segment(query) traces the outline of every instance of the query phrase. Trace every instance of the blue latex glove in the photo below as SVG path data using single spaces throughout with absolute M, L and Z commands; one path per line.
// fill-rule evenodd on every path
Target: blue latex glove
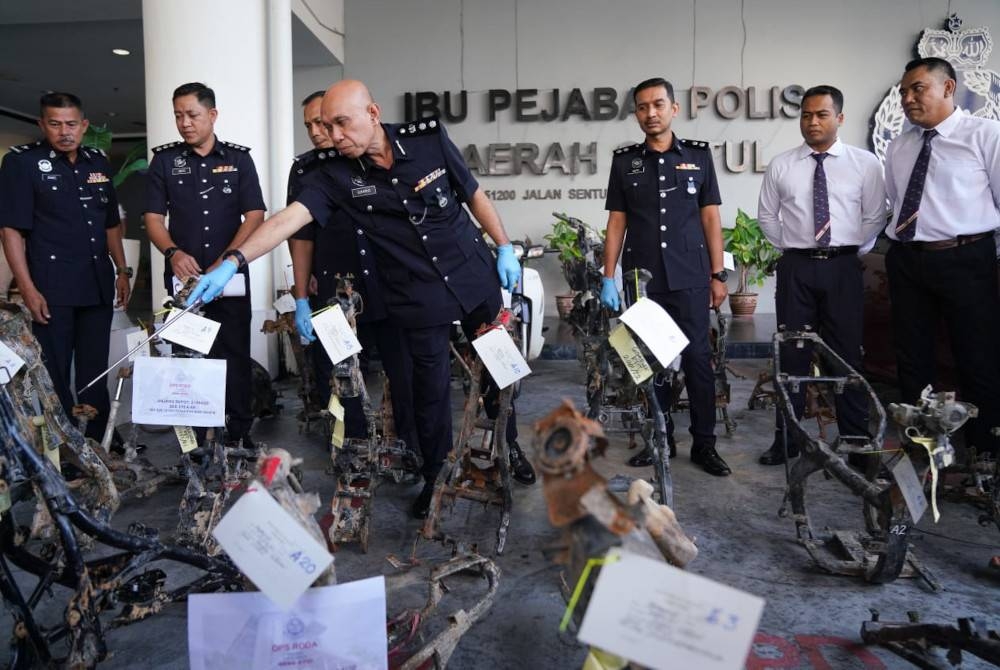
M 502 288 L 511 292 L 518 283 L 520 279 L 521 271 L 520 265 L 514 254 L 512 244 L 509 243 L 498 247 L 497 269 Z
M 208 303 L 221 295 L 226 285 L 237 272 L 237 264 L 227 259 L 217 267 L 201 277 L 188 299 L 187 304 L 192 304 L 200 298 L 203 302 Z
M 300 298 L 295 300 L 296 309 L 295 312 L 295 325 L 301 337 L 311 342 L 316 340 L 311 321 L 311 308 L 307 298 Z
M 620 299 L 618 291 L 613 278 L 604 277 L 602 280 L 602 285 L 600 299 L 601 303 L 606 307 L 617 312 L 620 308 Z

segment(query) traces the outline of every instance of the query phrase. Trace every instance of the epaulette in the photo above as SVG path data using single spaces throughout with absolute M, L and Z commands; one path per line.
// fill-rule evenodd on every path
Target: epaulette
M 634 144 L 628 146 L 617 149 L 614 152 L 615 155 L 630 153 L 639 150 L 644 146 L 641 144 Z
M 679 139 L 680 143 L 685 146 L 700 149 L 709 149 L 710 147 L 708 142 L 699 140 L 685 139 L 681 138 L 683 139 Z
M 294 162 L 302 166 L 307 165 L 317 160 L 324 160 L 335 157 L 339 154 L 334 148 L 326 148 L 324 149 L 313 149 L 303 153 L 295 157 Z
M 436 133 L 440 132 L 440 123 L 437 118 L 432 118 L 426 120 L 411 122 L 401 125 L 398 130 L 398 134 L 402 136 L 418 136 Z
M 168 149 L 176 147 L 182 144 L 180 141 L 176 141 L 168 143 L 157 146 L 152 149 L 153 153 L 159 153 Z
M 10 150 L 15 153 L 21 153 L 25 151 L 29 150 L 40 145 L 42 141 L 35 141 L 37 142 L 25 144 L 12 146 L 11 145 Z
M 238 151 L 245 152 L 249 152 L 250 148 L 245 146 L 239 145 L 231 142 L 225 141 L 220 141 L 221 144 L 227 147 Z

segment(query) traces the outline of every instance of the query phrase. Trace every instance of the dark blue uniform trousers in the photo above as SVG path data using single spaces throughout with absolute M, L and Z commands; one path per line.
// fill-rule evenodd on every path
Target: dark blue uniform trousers
M 711 350 L 709 339 L 710 292 L 708 286 L 660 293 L 650 293 L 648 297 L 664 308 L 689 340 L 689 344 L 681 354 L 681 367 L 683 372 L 690 406 L 692 449 L 714 447 L 716 439 L 714 434 L 716 410 L 715 405 L 715 389 L 713 373 L 711 366 Z M 664 413 L 670 408 L 669 386 L 665 384 L 657 387 L 657 398 Z
M 112 307 L 108 304 L 92 306 L 49 306 L 50 317 L 47 325 L 32 322 L 32 330 L 41 347 L 46 366 L 60 401 L 68 417 L 72 420 L 73 396 L 71 389 L 71 364 L 74 368 L 76 387 L 82 387 L 103 371 L 108 365 Z M 80 404 L 88 404 L 96 408 L 98 413 L 96 419 L 88 423 L 86 435 L 98 441 L 103 437 L 110 408 L 110 401 L 106 380 L 102 380 L 78 396 Z
M 226 399 L 227 431 L 231 440 L 237 440 L 249 434 L 254 418 L 251 413 L 252 382 L 250 348 L 251 342 L 250 324 L 251 320 L 250 297 L 222 297 L 204 305 L 204 317 L 221 323 L 221 327 L 207 358 L 223 359 L 227 360 L 226 373 Z

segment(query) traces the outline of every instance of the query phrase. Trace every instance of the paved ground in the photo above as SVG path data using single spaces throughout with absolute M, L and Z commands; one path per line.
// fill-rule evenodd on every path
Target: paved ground
M 719 450 L 734 469 L 731 478 L 710 478 L 688 461 L 687 417 L 678 416 L 679 456 L 673 463 L 676 514 L 688 533 L 696 538 L 700 553 L 690 570 L 766 598 L 767 604 L 747 668 L 897 668 L 912 667 L 883 650 L 860 647 L 859 629 L 872 607 L 881 611 L 884 620 L 903 620 L 908 610 L 920 611 L 925 621 L 953 622 L 956 616 L 975 616 L 982 624 L 1000 626 L 995 600 L 998 579 L 984 568 L 991 554 L 1000 553 L 1000 536 L 995 528 L 976 525 L 977 511 L 944 502 L 941 524 L 925 518 L 912 536 L 916 552 L 946 588 L 938 594 L 910 579 L 879 587 L 818 572 L 795 540 L 793 523 L 776 515 L 783 498 L 784 469 L 759 467 L 755 457 L 770 444 L 773 418 L 769 412 L 744 410 L 753 379 L 734 380 L 733 414 L 739 425 L 731 438 L 719 438 Z M 564 605 L 558 591 L 559 569 L 547 563 L 540 550 L 559 536 L 548 524 L 540 487 L 516 486 L 513 518 L 506 550 L 497 560 L 504 574 L 494 609 L 464 637 L 452 660 L 452 668 L 580 668 L 585 650 L 570 637 L 557 634 L 557 627 Z M 386 484 L 379 490 L 375 510 L 375 529 L 368 555 L 349 545 L 336 554 L 338 576 L 341 582 L 395 571 L 385 559 L 387 554 L 408 555 L 412 551 L 418 524 L 405 514 L 418 488 Z M 101 668 L 187 668 L 185 604 L 176 604 L 151 620 L 107 633 L 113 656 Z M 517 408 L 524 447 L 530 443 L 530 425 L 567 397 L 582 401 L 582 370 L 575 361 L 536 361 Z M 323 439 L 318 435 L 300 435 L 294 417 L 297 403 L 293 388 L 284 389 L 282 416 L 259 425 L 254 433 L 271 446 L 281 446 L 305 459 L 305 485 L 328 501 L 332 489 Z M 860 528 L 862 505 L 837 483 L 815 475 L 810 483 L 811 512 L 816 527 Z M 115 525 L 123 528 L 136 518 L 167 531 L 174 527 L 181 488 L 166 488 L 150 499 L 129 504 L 115 517 Z M 480 539 L 483 547 L 491 548 L 497 513 L 461 502 L 448 523 Z M 622 440 L 615 440 L 598 468 L 607 475 L 630 470 L 622 465 L 629 454 Z M 169 435 L 143 435 L 155 460 L 168 462 L 178 450 Z M 429 560 L 448 556 L 442 547 L 421 542 L 416 554 Z M 411 593 L 389 603 L 390 611 L 414 603 L 420 593 Z M 761 361 L 735 361 L 734 367 L 749 374 L 760 368 Z M 455 583 L 456 599 L 476 591 L 477 583 Z M 51 607 L 57 612 L 64 594 L 57 591 Z

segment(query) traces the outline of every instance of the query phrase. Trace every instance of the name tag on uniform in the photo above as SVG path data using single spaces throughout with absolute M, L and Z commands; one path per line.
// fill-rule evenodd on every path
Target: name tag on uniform
M 239 170 L 236 167 L 231 165 L 221 165 L 213 168 L 212 171 L 213 174 L 222 173 L 235 172 Z
M 176 175 L 191 174 L 192 169 L 189 167 L 176 167 L 171 169 L 171 175 Z
M 360 197 L 371 196 L 376 194 L 376 186 L 370 185 L 359 188 L 355 188 L 351 189 L 352 195 L 355 198 Z
M 42 181 L 59 181 L 62 175 L 56 174 L 42 174 Z

